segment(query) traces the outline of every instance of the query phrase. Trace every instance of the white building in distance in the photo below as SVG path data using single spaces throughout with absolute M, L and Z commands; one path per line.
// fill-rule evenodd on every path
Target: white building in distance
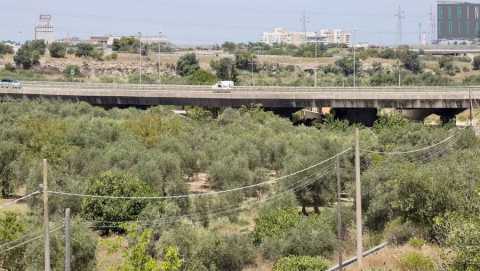
M 276 28 L 271 32 L 264 32 L 263 35 L 262 42 L 272 45 L 272 44 L 279 43 L 290 44 L 298 46 L 306 43 L 333 44 L 346 44 L 347 46 L 351 46 L 351 33 L 338 29 L 323 29 L 318 32 L 290 32 L 283 28 Z
M 54 27 L 51 22 L 52 16 L 50 15 L 40 15 L 38 24 L 35 26 L 34 33 L 34 40 L 44 40 L 47 44 L 55 41 Z
M 315 36 L 315 32 L 290 32 L 283 28 L 276 28 L 271 32 L 264 32 L 263 35 L 262 42 L 266 43 L 271 45 L 276 43 L 278 44 L 282 43 L 286 44 L 290 44 L 298 46 L 305 43 L 308 39 Z

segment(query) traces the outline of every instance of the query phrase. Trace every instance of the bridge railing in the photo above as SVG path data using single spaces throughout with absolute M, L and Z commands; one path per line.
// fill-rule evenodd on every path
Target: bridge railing
M 277 86 L 237 86 L 227 90 L 232 91 L 240 90 L 243 91 L 261 91 L 290 92 L 294 91 L 311 92 L 336 91 L 341 92 L 360 92 L 364 91 L 387 92 L 409 92 L 444 92 L 467 91 L 471 90 L 475 92 L 480 91 L 480 86 L 409 86 L 401 87 L 397 86 L 367 87 L 299 87 Z M 93 83 L 71 82 L 37 81 L 22 82 L 25 87 L 51 88 L 74 89 L 107 89 L 111 90 L 120 89 L 124 90 L 153 91 L 170 90 L 207 91 L 213 91 L 218 90 L 209 85 L 187 85 L 143 84 L 105 83 Z

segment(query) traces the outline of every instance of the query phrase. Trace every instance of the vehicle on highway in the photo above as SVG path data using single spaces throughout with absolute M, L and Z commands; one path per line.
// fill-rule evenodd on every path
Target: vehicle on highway
M 21 89 L 22 87 L 22 83 L 16 80 L 10 79 L 4 79 L 0 80 L 0 87 L 3 88 L 12 88 Z
M 219 81 L 214 85 L 213 84 L 212 89 L 232 89 L 234 86 L 234 82 L 232 81 Z

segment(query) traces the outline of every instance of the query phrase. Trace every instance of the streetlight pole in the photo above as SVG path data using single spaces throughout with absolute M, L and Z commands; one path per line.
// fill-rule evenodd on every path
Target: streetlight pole
M 161 56 L 161 40 L 162 32 L 159 32 L 159 36 L 158 51 L 158 81 L 160 85 L 161 83 L 161 68 L 160 64 Z
M 355 41 L 355 37 L 356 29 L 354 29 L 353 32 L 352 38 L 353 56 L 353 87 L 356 88 L 356 55 Z
M 140 57 L 139 64 L 139 82 L 140 88 L 142 85 L 142 43 L 141 39 L 142 37 L 142 33 L 140 32 L 138 33 L 139 41 L 139 53 Z
M 254 56 L 252 53 L 251 62 L 251 74 L 252 86 L 255 86 L 254 73 Z

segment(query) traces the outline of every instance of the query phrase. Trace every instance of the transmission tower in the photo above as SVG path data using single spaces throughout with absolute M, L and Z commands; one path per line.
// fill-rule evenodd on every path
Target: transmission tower
M 397 17 L 397 33 L 398 45 L 400 45 L 402 44 L 403 26 L 403 20 L 405 17 L 405 13 L 401 8 L 399 5 L 397 13 L 396 12 L 395 17 Z
M 433 6 L 432 5 L 429 13 L 430 14 L 428 14 L 430 18 L 430 28 L 431 26 L 430 33 L 430 39 L 432 43 L 436 40 L 436 34 L 435 36 L 436 30 L 435 15 Z
M 422 24 L 420 21 L 418 24 L 419 37 L 418 35 L 419 39 L 419 44 L 422 44 L 423 42 L 422 43 L 423 39 L 423 35 Z
M 306 14 L 306 12 L 304 9 L 302 16 L 300 20 L 302 25 L 302 30 L 304 34 L 305 42 L 307 39 L 307 24 L 310 22 L 309 19 Z

